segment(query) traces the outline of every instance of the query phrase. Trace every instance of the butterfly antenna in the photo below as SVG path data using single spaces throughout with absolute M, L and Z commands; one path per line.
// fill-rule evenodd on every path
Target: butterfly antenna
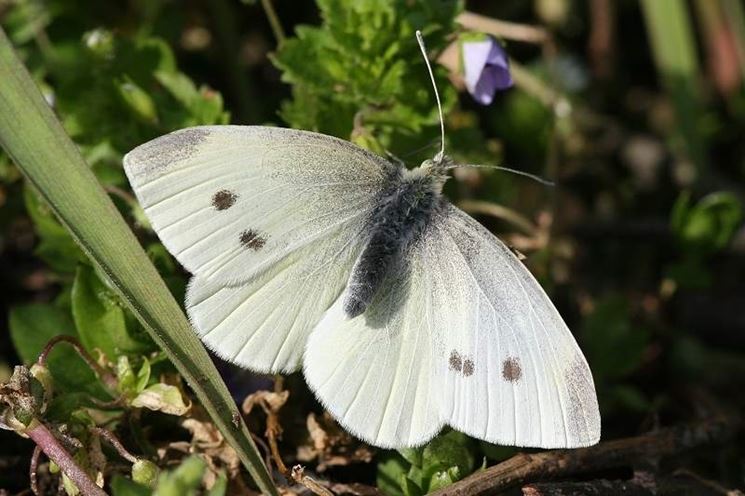
M 425 46 L 421 31 L 417 30 L 416 33 L 416 37 L 429 73 L 435 96 L 438 110 L 441 134 L 441 142 L 440 151 L 435 155 L 434 160 L 436 162 L 442 161 L 444 154 L 445 138 L 444 123 L 441 103 L 433 72 L 427 55 Z
M 556 185 L 554 182 L 533 174 L 518 170 L 506 167 L 493 165 L 467 164 L 456 164 L 447 168 L 465 167 L 476 168 L 487 168 L 494 169 L 511 173 L 529 178 L 543 185 L 552 187 Z

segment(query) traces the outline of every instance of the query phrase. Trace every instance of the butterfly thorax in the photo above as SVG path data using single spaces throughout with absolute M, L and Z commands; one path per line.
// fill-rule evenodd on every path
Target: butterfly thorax
M 404 254 L 417 241 L 427 225 L 433 213 L 441 203 L 442 178 L 421 166 L 420 168 L 411 170 L 403 169 L 380 199 L 378 206 L 374 209 L 368 220 L 367 238 L 366 243 L 353 268 L 347 283 L 344 301 L 344 311 L 349 318 L 353 318 L 363 313 L 373 301 L 387 277 L 396 271 L 403 270 Z

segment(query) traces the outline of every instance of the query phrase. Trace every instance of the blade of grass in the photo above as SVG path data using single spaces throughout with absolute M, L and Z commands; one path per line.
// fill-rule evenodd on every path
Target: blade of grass
M 0 143 L 29 180 L 39 191 L 59 218 L 86 253 L 104 272 L 155 340 L 167 353 L 229 443 L 233 446 L 263 493 L 277 495 L 276 490 L 233 400 L 213 364 L 181 310 L 133 234 L 55 117 L 22 63 L 18 60 L 4 31 L 0 28 Z
M 700 103 L 699 80 L 699 69 L 696 56 L 695 39 L 686 0 L 640 0 L 656 65 L 666 89 L 671 98 L 677 117 L 677 129 L 671 129 L 672 146 L 678 153 L 695 164 L 700 179 L 707 174 L 704 140 L 699 130 Z

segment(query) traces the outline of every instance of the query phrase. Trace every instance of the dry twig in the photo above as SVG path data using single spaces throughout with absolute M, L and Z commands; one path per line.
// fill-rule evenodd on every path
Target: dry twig
M 278 446 L 278 440 L 283 432 L 279 419 L 279 412 L 289 397 L 289 391 L 283 390 L 283 379 L 280 375 L 275 377 L 274 392 L 259 391 L 248 396 L 244 401 L 242 407 L 243 413 L 248 414 L 256 405 L 260 406 L 267 416 L 267 427 L 265 432 L 273 459 L 279 472 L 290 481 L 300 484 L 319 496 L 335 496 L 330 490 L 324 487 L 312 478 L 304 474 L 304 467 L 297 465 L 288 470 L 281 457 Z
M 642 460 L 655 459 L 680 453 L 700 446 L 722 442 L 731 436 L 738 428 L 737 421 L 718 418 L 698 423 L 665 429 L 634 437 L 604 442 L 594 446 L 572 450 L 555 450 L 531 454 L 519 454 L 499 464 L 474 474 L 456 483 L 432 494 L 439 496 L 450 495 L 479 495 L 494 494 L 527 482 L 546 480 L 573 475 L 589 473 L 607 469 L 633 465 Z

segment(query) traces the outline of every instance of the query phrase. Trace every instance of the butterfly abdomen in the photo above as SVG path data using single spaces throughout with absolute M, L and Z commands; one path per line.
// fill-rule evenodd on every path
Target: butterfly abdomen
M 370 218 L 367 244 L 358 258 L 348 280 L 344 300 L 344 311 L 349 318 L 353 318 L 363 313 L 371 303 L 381 286 L 386 276 L 399 265 L 403 253 L 422 233 L 439 201 L 439 190 L 430 176 L 407 171 L 400 182 L 384 195 L 378 207 L 374 211 Z

